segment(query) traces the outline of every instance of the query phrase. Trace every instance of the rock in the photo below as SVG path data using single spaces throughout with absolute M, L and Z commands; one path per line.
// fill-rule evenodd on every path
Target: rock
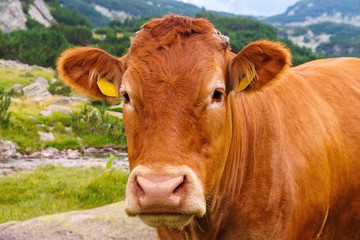
M 49 147 L 44 151 L 50 151 L 54 153 L 55 154 L 59 153 L 60 152 L 57 148 Z
M 52 113 L 48 111 L 40 111 L 40 115 L 43 115 L 41 116 L 47 117 L 51 116 Z
M 4 224 L 0 224 L 0 239 L 29 240 L 67 240 L 86 239 L 90 240 L 107 239 L 146 239 L 148 240 L 157 239 L 155 229 L 147 226 L 137 218 L 126 216 L 124 207 L 125 205 L 123 201 L 97 208 L 80 211 L 74 211 L 63 213 L 43 216 L 20 222 L 9 222 Z
M 55 148 L 50 147 L 41 152 L 42 159 L 43 158 L 53 158 L 57 155 L 59 155 L 59 150 Z
M 24 156 L 20 153 L 16 153 L 14 157 L 16 159 L 22 159 L 23 157 Z
M 70 98 L 66 97 L 62 96 L 64 97 L 60 97 L 59 99 L 53 101 L 54 104 L 67 105 L 71 104 L 71 102 Z
M 35 0 L 30 6 L 29 12 L 28 13 L 31 18 L 39 22 L 47 27 L 48 27 L 55 21 L 53 17 L 50 13 L 43 0 Z
M 21 91 L 24 87 L 25 86 L 18 84 L 14 84 L 16 85 L 12 85 L 14 86 L 10 89 L 14 89 L 16 91 Z
M 78 150 L 74 150 L 68 149 L 66 153 L 68 159 L 78 159 L 79 157 L 79 152 Z
M 74 103 L 84 103 L 88 101 L 88 98 L 86 97 L 70 97 L 69 99 Z
M 38 131 L 38 132 L 40 136 L 40 141 L 45 142 L 47 142 L 55 140 L 55 139 L 54 135 L 50 132 L 51 133 L 41 132 L 43 131 Z
M 89 147 L 91 148 L 88 148 L 84 150 L 84 154 L 94 154 L 99 153 L 99 150 L 93 147 Z
M 34 152 L 30 154 L 27 156 L 27 157 L 31 159 L 32 158 L 41 158 L 41 152 Z
M 36 98 L 43 97 L 47 97 L 51 96 L 50 92 L 42 85 L 38 83 L 33 83 L 23 88 L 25 98 L 26 97 Z
M 55 20 L 52 15 L 51 15 L 49 10 L 46 6 L 43 0 L 35 0 L 32 5 L 36 7 L 37 10 L 41 13 L 42 17 L 46 20 L 50 27 L 51 23 L 55 22 Z M 46 24 L 42 23 L 46 26 L 48 25 L 45 23 Z
M 30 71 L 36 69 L 40 70 L 44 70 L 46 69 L 50 70 L 53 68 L 45 68 L 40 66 L 34 65 L 31 66 L 27 64 L 21 63 L 18 61 L 10 60 L 0 59 L 0 67 L 10 68 L 15 69 L 15 68 L 22 69 L 27 70 L 25 71 Z M 1 19 L 1 14 L 0 17 Z M 0 4 L 1 6 L 1 3 Z M 1 2 L 1 0 L 0 1 Z
M 13 143 L 9 141 L 5 141 L 0 139 L 0 160 L 2 160 L 7 159 L 11 157 L 15 157 L 16 153 L 16 145 Z
M 55 112 L 60 112 L 64 114 L 69 115 L 73 113 L 73 112 L 70 108 L 62 106 L 56 105 L 50 105 L 44 109 L 46 110 L 44 111 L 48 111 L 52 113 Z
M 24 13 L 22 9 L 22 5 L 20 1 L 21 0 L 10 0 L 6 1 L 2 0 L 1 2 L 0 0 L 0 29 L 5 33 L 18 29 L 26 29 L 26 21 L 27 21 Z
M 34 83 L 38 83 L 44 86 L 45 87 L 49 85 L 48 81 L 45 79 L 41 77 L 36 77 L 34 81 Z

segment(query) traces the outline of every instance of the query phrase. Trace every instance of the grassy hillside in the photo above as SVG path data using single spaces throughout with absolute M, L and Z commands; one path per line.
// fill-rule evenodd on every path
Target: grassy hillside
M 170 13 L 178 14 L 182 14 L 190 16 L 193 16 L 202 10 L 195 5 L 184 3 L 179 1 L 171 0 L 130 0 L 132 1 L 124 0 L 58 0 L 66 8 L 76 10 L 83 15 L 90 19 L 93 24 L 96 26 L 106 27 L 110 20 L 111 19 L 105 17 L 95 10 L 95 4 L 106 8 L 110 10 L 117 11 L 123 11 L 132 16 L 137 17 L 148 17 L 161 16 Z

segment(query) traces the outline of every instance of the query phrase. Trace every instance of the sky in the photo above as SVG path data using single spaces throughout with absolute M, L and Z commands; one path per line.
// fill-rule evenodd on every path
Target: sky
M 299 1 L 300 0 L 181 0 L 181 1 L 193 4 L 202 7 L 204 6 L 207 10 L 211 10 L 229 12 L 242 15 L 263 16 L 270 16 L 278 14 L 285 12 L 288 7 Z

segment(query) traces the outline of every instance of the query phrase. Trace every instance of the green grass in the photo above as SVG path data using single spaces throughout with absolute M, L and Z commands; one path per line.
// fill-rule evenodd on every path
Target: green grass
M 53 70 L 43 69 L 37 69 L 35 68 L 34 70 L 28 71 L 24 69 L 1 68 L 0 69 L 0 87 L 2 87 L 6 90 L 9 90 L 12 86 L 16 84 L 20 84 L 25 86 L 28 85 L 33 82 L 36 77 L 42 77 L 48 80 L 55 78 L 55 73 Z
M 19 172 L 13 175 L 2 177 L 0 179 L 0 223 L 15 220 L 23 220 L 46 214 L 50 214 L 67 211 L 92 208 L 116 202 L 124 199 L 126 185 L 128 173 L 118 170 L 106 170 L 99 168 L 81 169 L 83 168 L 70 168 L 50 166 L 45 166 L 29 172 Z

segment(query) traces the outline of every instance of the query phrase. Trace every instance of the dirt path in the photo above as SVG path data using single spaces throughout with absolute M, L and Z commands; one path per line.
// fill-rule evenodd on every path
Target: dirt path
M 93 209 L 79 211 L 75 211 L 39 217 L 21 222 L 9 222 L 4 224 L 0 224 L 0 240 L 88 240 L 95 240 L 110 239 L 114 240 L 131 239 L 146 239 L 151 240 L 156 238 L 155 230 L 144 225 L 139 219 L 127 217 L 124 210 L 124 202 L 120 202 Z

